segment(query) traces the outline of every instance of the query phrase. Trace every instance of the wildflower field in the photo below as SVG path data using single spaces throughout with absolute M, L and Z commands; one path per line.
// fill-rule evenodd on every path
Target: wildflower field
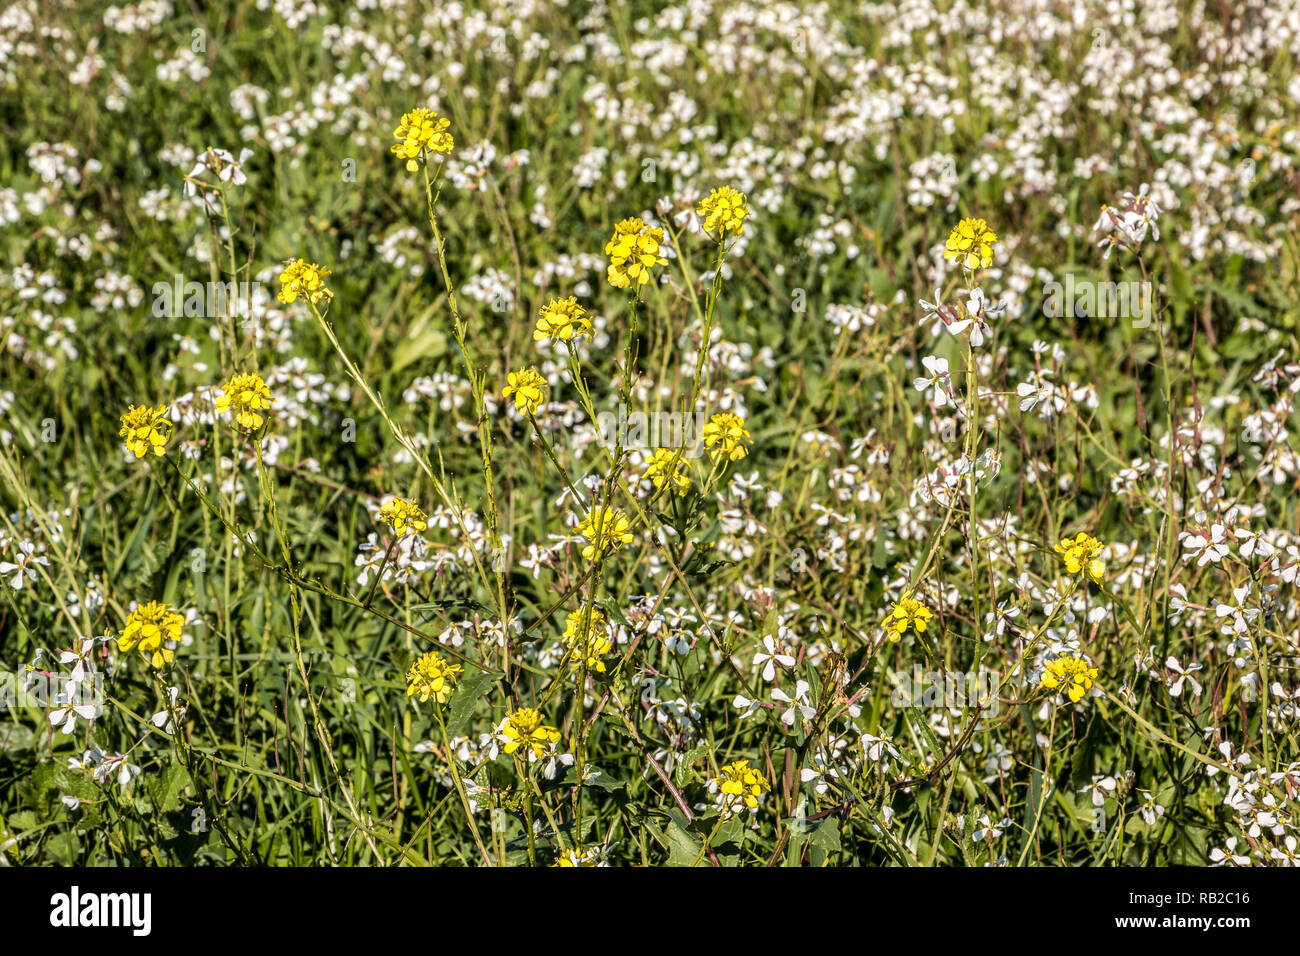
M 1300 471 L 1295 404 L 1300 387 L 1300 2 L 1014 0 L 877 3 L 288 0 L 15 3 L 0 23 L 0 865 L 159 866 L 1293 866 L 1300 857 Z

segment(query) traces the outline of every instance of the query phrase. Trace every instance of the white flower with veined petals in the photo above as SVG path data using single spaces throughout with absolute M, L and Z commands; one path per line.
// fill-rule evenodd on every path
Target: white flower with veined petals
M 25 540 L 18 543 L 14 562 L 6 561 L 0 563 L 0 575 L 15 574 L 9 585 L 15 590 L 22 590 L 24 575 L 30 581 L 36 581 L 35 565 L 49 566 L 50 562 L 46 556 L 35 556 L 35 546 L 30 540 Z
M 1238 546 L 1242 558 L 1250 558 L 1256 555 L 1261 558 L 1266 559 L 1271 557 L 1277 552 L 1272 544 L 1258 533 L 1245 528 L 1238 528 L 1233 531 L 1234 536 L 1240 542 Z
M 1225 626 L 1223 633 L 1228 634 L 1244 634 L 1248 631 L 1250 622 L 1254 620 L 1259 614 L 1259 608 L 1245 606 L 1245 602 L 1251 593 L 1251 585 L 1248 583 L 1233 590 L 1234 604 L 1216 603 L 1216 616 L 1220 619 L 1230 616 L 1232 620 L 1230 625 Z
M 1144 821 L 1149 826 L 1154 826 L 1157 821 L 1165 812 L 1165 808 L 1157 803 L 1153 792 L 1147 791 L 1138 791 L 1146 795 L 1146 799 L 1138 807 L 1139 813 Z
M 80 682 L 69 680 L 65 685 L 64 691 L 56 696 L 56 702 L 60 705 L 58 709 L 51 711 L 49 717 L 52 726 L 61 726 L 63 734 L 70 735 L 75 731 L 77 718 L 92 722 L 97 716 L 100 708 L 92 701 L 86 702 L 87 695 L 83 689 Z
M 1117 789 L 1117 782 L 1113 776 L 1094 775 L 1092 783 L 1077 792 L 1082 793 L 1091 793 L 1091 799 L 1094 806 L 1099 807 L 1103 806 L 1106 799 Z
M 792 698 L 779 688 L 773 689 L 771 696 L 774 701 L 790 705 L 780 716 L 780 721 L 789 727 L 793 727 L 798 715 L 802 714 L 804 718 L 810 720 L 816 713 L 816 709 L 808 704 L 807 697 L 810 685 L 805 681 L 799 679 L 796 683 L 795 694 Z
M 983 843 L 988 838 L 997 839 L 1001 837 L 1005 829 L 1011 826 L 1012 822 L 1009 817 L 1005 817 L 996 823 L 991 823 L 989 817 L 986 812 L 975 820 L 979 827 L 972 832 L 972 840 L 978 843 Z
M 65 665 L 75 663 L 70 674 L 70 681 L 74 683 L 81 683 L 89 673 L 93 673 L 94 667 L 91 655 L 96 642 L 94 638 L 81 638 L 76 650 L 66 650 L 59 653 L 59 662 Z
M 1217 848 L 1211 850 L 1209 857 L 1212 864 L 1219 866 L 1230 864 L 1238 866 L 1250 866 L 1252 861 L 1250 856 L 1236 853 L 1237 837 L 1231 837 L 1226 840 L 1226 850 Z
M 922 364 L 929 376 L 915 378 L 913 384 L 916 390 L 924 393 L 933 388 L 933 393 L 927 397 L 938 409 L 943 407 L 949 402 L 948 391 L 950 376 L 948 360 L 929 354 L 922 359 Z
M 870 761 L 881 765 L 882 770 L 888 770 L 890 759 L 899 759 L 898 751 L 887 738 L 882 738 L 868 733 L 862 735 L 859 739 L 859 744 Z
M 1226 530 L 1222 524 L 1212 524 L 1208 529 L 1185 531 L 1180 536 L 1180 541 L 1184 550 L 1183 560 L 1190 560 L 1197 556 L 1197 566 L 1202 567 L 1210 563 L 1217 563 L 1229 553 L 1229 547 L 1226 541 Z
M 737 708 L 740 712 L 739 716 L 742 720 L 750 716 L 754 713 L 762 706 L 762 702 L 758 700 L 748 698 L 742 695 L 737 695 L 733 700 L 733 706 Z
M 1183 691 L 1183 687 L 1185 680 L 1190 686 L 1193 696 L 1200 697 L 1203 687 L 1191 674 L 1204 668 L 1200 663 L 1191 663 L 1184 668 L 1172 655 L 1165 662 L 1166 668 L 1178 675 L 1169 688 L 1169 692 L 1172 697 L 1180 697 Z
M 763 640 L 761 648 L 754 654 L 753 665 L 757 667 L 761 664 L 765 664 L 762 671 L 762 676 L 765 681 L 772 682 L 776 675 L 775 664 L 779 664 L 783 667 L 790 668 L 795 666 L 796 662 L 795 658 L 785 653 L 779 648 L 773 635 L 768 634 Z

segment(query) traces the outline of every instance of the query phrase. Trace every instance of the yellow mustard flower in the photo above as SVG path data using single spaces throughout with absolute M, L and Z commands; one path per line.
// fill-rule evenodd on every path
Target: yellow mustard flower
M 621 510 L 601 506 L 590 511 L 578 525 L 577 531 L 590 542 L 581 552 L 585 560 L 595 560 L 598 554 L 603 555 L 633 541 L 630 522 Z
M 933 613 L 919 601 L 910 597 L 905 597 L 900 601 L 894 604 L 885 622 L 888 638 L 892 642 L 897 642 L 909 627 L 917 633 L 925 633 L 928 623 L 933 617 Z
M 218 413 L 223 414 L 233 411 L 238 425 L 243 428 L 253 430 L 261 427 L 265 419 L 259 411 L 269 408 L 273 401 L 268 386 L 258 373 L 246 373 L 233 376 L 228 382 L 221 386 L 222 395 L 217 398 L 215 404 Z
M 427 515 L 414 503 L 402 498 L 396 497 L 382 505 L 379 514 L 379 520 L 390 527 L 394 533 L 400 537 L 425 531 L 427 527 Z
M 597 608 L 585 608 L 569 614 L 566 619 L 564 639 L 570 653 L 570 667 L 576 671 L 585 665 L 589 672 L 606 673 L 606 666 L 602 658 L 611 652 L 612 644 L 608 636 L 608 624 L 606 616 Z
M 1048 663 L 1040 685 L 1054 690 L 1059 688 L 1066 690 L 1071 701 L 1077 703 L 1093 685 L 1094 681 L 1098 675 L 1098 669 L 1091 666 L 1084 658 L 1071 656 L 1056 659 Z
M 513 394 L 517 410 L 523 415 L 534 415 L 546 397 L 547 384 L 545 378 L 534 368 L 525 368 L 508 374 L 508 385 L 503 391 L 503 397 L 508 398 Z
M 702 430 L 706 448 L 713 449 L 712 453 L 715 458 L 725 457 L 732 461 L 743 459 L 748 453 L 747 443 L 750 439 L 750 434 L 745 427 L 745 421 L 734 413 L 725 412 L 714 415 Z
M 171 646 L 179 642 L 185 621 L 182 615 L 164 602 L 151 601 L 137 607 L 128 617 L 122 632 L 117 641 L 120 651 L 127 652 L 137 649 L 148 658 L 152 667 L 159 669 L 172 663 L 175 655 Z
M 594 849 L 584 851 L 580 848 L 569 850 L 561 850 L 552 866 L 561 868 L 570 867 L 602 867 L 603 863 L 600 850 Z
M 541 311 L 533 335 L 534 341 L 541 341 L 548 338 L 555 340 L 568 341 L 578 336 L 591 334 L 592 326 L 585 309 L 578 302 L 575 295 L 564 298 L 552 299 Z
M 667 449 L 660 449 L 655 451 L 647 463 L 643 478 L 651 481 L 656 489 L 663 489 L 670 484 L 679 496 L 684 496 L 690 488 L 691 480 L 684 460 L 678 459 L 676 466 L 672 464 L 677 452 Z
M 952 229 L 946 242 L 944 254 L 945 259 L 958 262 L 965 271 L 972 271 L 978 268 L 988 268 L 992 263 L 992 246 L 1000 240 L 983 218 L 964 218 Z
M 1098 556 L 1104 545 L 1097 539 L 1081 531 L 1073 539 L 1065 538 L 1055 547 L 1055 551 L 1063 557 L 1069 574 L 1086 573 L 1094 582 L 1101 583 L 1105 572 L 1105 563 Z
M 661 228 L 648 226 L 640 217 L 624 219 L 616 225 L 614 235 L 604 248 L 604 252 L 610 259 L 607 274 L 608 280 L 613 287 L 623 289 L 634 283 L 638 291 L 650 281 L 653 267 L 666 264 L 668 260 L 659 253 L 665 235 Z
M 720 237 L 727 231 L 738 235 L 743 234 L 744 222 L 750 212 L 745 195 L 729 186 L 716 188 L 706 197 L 699 202 L 696 211 L 703 219 L 703 227 L 706 233 Z
M 391 152 L 404 160 L 407 171 L 416 172 L 421 163 L 427 163 L 430 153 L 446 154 L 451 152 L 454 142 L 452 135 L 448 132 L 450 120 L 426 108 L 417 108 L 402 115 L 399 127 L 393 133 L 399 142 L 391 146 Z
M 503 750 L 508 754 L 513 754 L 522 747 L 530 761 L 545 758 L 551 747 L 558 743 L 561 735 L 556 728 L 545 725 L 541 713 L 533 708 L 521 708 L 507 716 L 501 731 L 503 739 Z
M 431 699 L 440 704 L 445 704 L 452 693 L 462 670 L 461 665 L 451 664 L 438 651 L 429 651 L 418 658 L 412 663 L 406 676 L 408 697 L 416 697 L 420 703 L 426 703 Z
M 172 424 L 167 418 L 168 406 L 151 407 L 130 405 L 127 411 L 120 416 L 120 426 L 119 436 L 123 438 L 126 449 L 138 459 L 144 457 L 151 451 L 159 457 L 163 454 L 171 432 Z
M 717 808 L 724 819 L 729 819 L 742 812 L 755 813 L 770 789 L 770 785 L 757 768 L 750 767 L 747 759 L 742 758 L 722 767 L 719 776 L 709 780 L 709 791 L 715 795 Z
M 319 265 L 295 258 L 286 263 L 279 277 L 281 287 L 276 298 L 282 303 L 288 304 L 297 300 L 300 296 L 315 304 L 323 299 L 327 301 L 333 298 L 333 292 L 327 288 L 324 281 L 325 277 L 331 274 L 330 270 Z

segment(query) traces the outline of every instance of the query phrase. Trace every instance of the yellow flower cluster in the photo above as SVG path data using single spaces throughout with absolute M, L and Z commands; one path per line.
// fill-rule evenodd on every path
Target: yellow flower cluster
M 253 430 L 261 427 L 264 421 L 260 410 L 269 408 L 273 400 L 268 387 L 262 377 L 256 373 L 247 373 L 234 375 L 228 382 L 221 386 L 222 395 L 216 399 L 216 411 L 221 414 L 233 411 L 238 425 L 244 429 Z
M 438 651 L 430 651 L 417 658 L 410 667 L 406 676 L 408 697 L 416 697 L 420 703 L 425 703 L 432 699 L 439 704 L 445 704 L 453 691 L 462 669 L 460 665 L 448 663 Z
M 660 449 L 655 451 L 647 463 L 643 478 L 651 481 L 656 489 L 663 489 L 670 484 L 679 496 L 684 496 L 690 488 L 691 480 L 684 461 L 674 451 L 667 449 Z M 677 463 L 673 467 L 673 457 L 678 457 Z
M 522 747 L 531 760 L 544 758 L 551 747 L 560 741 L 560 733 L 556 728 L 545 725 L 541 713 L 533 708 L 521 708 L 507 716 L 501 733 L 504 738 L 503 749 L 507 754 L 513 754 Z
M 756 768 L 751 768 L 747 759 L 742 758 L 722 767 L 720 775 L 709 782 L 709 790 L 716 795 L 718 809 L 724 820 L 743 812 L 756 813 L 765 796 L 770 790 L 770 785 Z
M 599 867 L 603 864 L 599 848 L 584 851 L 579 848 L 571 850 L 562 850 L 551 867 L 571 867 Z
M 418 108 L 402 115 L 399 127 L 393 133 L 399 142 L 391 146 L 391 152 L 405 160 L 407 172 L 415 172 L 421 163 L 426 163 L 430 153 L 450 154 L 454 143 L 452 135 L 448 131 L 450 120 L 426 108 Z
M 737 461 L 744 458 L 748 453 L 747 443 L 751 437 L 745 426 L 745 421 L 734 413 L 726 412 L 715 414 L 705 426 L 703 430 L 704 441 L 706 448 L 712 449 L 713 456 L 718 459 L 725 457 L 731 461 Z
M 585 309 L 577 301 L 575 295 L 564 298 L 552 299 L 541 311 L 533 335 L 534 341 L 541 341 L 545 339 L 568 341 L 578 336 L 591 334 L 592 326 Z
M 604 252 L 610 259 L 607 273 L 610 284 L 616 288 L 626 288 L 634 282 L 638 291 L 650 281 L 652 267 L 667 264 L 667 259 L 660 254 L 664 235 L 662 228 L 648 226 L 640 217 L 624 219 L 616 225 L 614 235 L 604 248 Z
M 151 451 L 158 456 L 162 455 L 173 425 L 166 417 L 168 406 L 164 405 L 157 408 L 130 405 L 127 411 L 120 416 L 120 437 L 125 439 L 124 444 L 128 452 L 134 455 L 136 459 L 144 457 Z
M 959 262 L 962 269 L 969 272 L 979 268 L 988 268 L 992 263 L 992 246 L 1000 240 L 983 218 L 964 218 L 952 230 L 946 242 L 944 256 L 946 260 Z
M 508 386 L 503 391 L 503 397 L 508 398 L 513 394 L 517 410 L 523 415 L 534 415 L 546 397 L 547 383 L 541 373 L 534 368 L 525 368 L 508 374 Z
M 282 303 L 288 304 L 297 300 L 300 296 L 315 304 L 323 299 L 327 301 L 333 298 L 333 292 L 327 288 L 324 281 L 325 277 L 331 274 L 330 270 L 319 265 L 295 258 L 288 261 L 279 276 L 281 287 L 276 298 Z
M 1060 657 L 1048 663 L 1040 685 L 1052 689 L 1062 688 L 1066 690 L 1071 701 L 1077 703 L 1092 686 L 1098 674 L 1098 670 L 1081 657 Z
M 631 543 L 633 539 L 630 522 L 623 511 L 602 506 L 590 511 L 579 524 L 577 531 L 591 543 L 582 550 L 583 557 L 588 560 L 595 560 L 598 554 L 602 555 L 615 550 L 624 544 Z
M 608 636 L 608 624 L 606 616 L 597 608 L 585 608 L 567 615 L 564 638 L 570 653 L 570 667 L 576 671 L 585 665 L 588 672 L 606 673 L 606 666 L 602 658 L 611 652 L 612 644 Z
M 117 641 L 119 649 L 125 653 L 137 648 L 149 661 L 156 670 L 172 663 L 174 659 L 174 650 L 166 645 L 180 642 L 185 617 L 166 604 L 155 600 L 136 608 L 128 617 L 122 632 Z
M 744 220 L 750 215 L 746 196 L 732 187 L 724 186 L 715 189 L 706 197 L 699 202 L 696 211 L 703 219 L 703 228 L 707 234 L 716 234 L 719 239 L 726 231 L 739 235 L 743 233 Z
M 427 515 L 414 503 L 405 499 L 396 497 L 381 506 L 379 520 L 390 527 L 394 533 L 400 537 L 425 531 L 427 527 Z
M 1086 573 L 1095 582 L 1100 583 L 1105 573 L 1105 563 L 1097 556 L 1104 546 L 1099 540 L 1081 531 L 1073 539 L 1065 538 L 1055 547 L 1055 551 L 1063 557 L 1068 572 L 1072 574 Z
M 897 642 L 909 627 L 917 633 L 924 633 L 934 614 L 919 601 L 909 596 L 894 604 L 884 623 L 890 642 Z

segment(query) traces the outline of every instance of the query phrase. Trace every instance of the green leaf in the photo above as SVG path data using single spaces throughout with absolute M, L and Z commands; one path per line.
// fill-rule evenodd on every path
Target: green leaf
M 446 731 L 449 738 L 464 736 L 478 701 L 495 681 L 494 675 L 481 671 L 476 672 L 463 678 L 452 700 L 446 724 Z
M 675 821 L 670 821 L 664 834 L 669 850 L 668 866 L 679 867 L 689 867 L 695 865 L 695 861 L 701 857 L 702 849 L 702 843 L 693 838 L 688 832 Z
M 150 777 L 147 786 L 150 796 L 160 812 L 164 813 L 178 810 L 181 806 L 181 794 L 191 783 L 188 771 L 179 763 L 172 763 L 159 773 Z

